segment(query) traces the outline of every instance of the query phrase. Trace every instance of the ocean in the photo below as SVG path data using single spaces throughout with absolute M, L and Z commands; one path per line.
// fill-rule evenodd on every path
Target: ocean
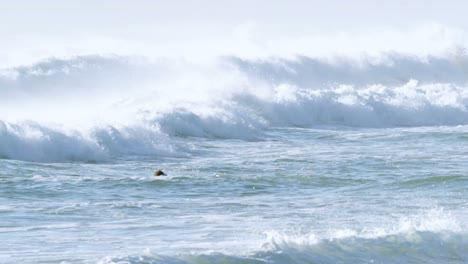
M 389 53 L 379 60 L 342 58 L 329 59 L 306 57 L 254 59 L 222 57 L 202 62 L 163 58 L 156 59 L 134 56 L 82 56 L 48 59 L 36 63 L 3 69 L 0 76 L 0 263 L 325 263 L 468 263 L 468 55 L 458 54 L 421 57 Z M 152 176 L 160 168 L 167 176 Z

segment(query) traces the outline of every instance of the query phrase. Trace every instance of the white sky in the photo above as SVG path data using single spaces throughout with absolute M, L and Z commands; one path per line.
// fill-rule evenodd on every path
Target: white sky
M 260 55 L 274 55 L 286 53 L 306 53 L 310 51 L 324 52 L 334 50 L 344 53 L 352 51 L 363 44 L 370 52 L 381 49 L 390 50 L 408 49 L 410 53 L 416 50 L 444 49 L 455 43 L 464 45 L 466 38 L 468 1 L 440 0 L 400 0 L 388 1 L 366 0 L 322 0 L 256 1 L 252 0 L 212 1 L 202 0 L 198 1 L 104 0 L 0 0 L 0 67 L 22 64 L 51 56 L 67 56 L 85 54 L 133 54 L 163 56 L 193 56 L 238 54 L 247 56 Z

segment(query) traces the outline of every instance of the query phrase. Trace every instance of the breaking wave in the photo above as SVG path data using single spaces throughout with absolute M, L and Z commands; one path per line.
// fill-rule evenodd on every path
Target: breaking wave
M 110 155 L 135 154 L 164 156 L 169 155 L 181 155 L 183 147 L 175 141 L 181 137 L 223 138 L 249 140 L 257 140 L 262 138 L 266 129 L 273 127 L 297 127 L 348 126 L 356 127 L 451 126 L 468 124 L 468 56 L 461 54 L 444 57 L 429 57 L 423 58 L 398 54 L 385 54 L 379 60 L 368 58 L 360 60 L 341 58 L 331 60 L 303 57 L 294 59 L 246 60 L 235 58 L 222 58 L 210 63 L 197 63 L 165 59 L 151 60 L 139 57 L 88 56 L 65 59 L 52 59 L 28 66 L 0 70 L 0 157 L 5 158 L 38 161 L 98 161 L 108 159 Z

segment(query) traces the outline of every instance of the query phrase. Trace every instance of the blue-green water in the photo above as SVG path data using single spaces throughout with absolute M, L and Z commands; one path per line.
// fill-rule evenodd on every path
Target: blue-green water
M 384 54 L 384 60 L 376 61 L 371 58 L 330 60 L 307 57 L 248 60 L 234 57 L 222 57 L 198 63 L 174 59 L 153 60 L 142 57 L 103 56 L 99 55 L 46 60 L 33 64 L 0 70 L 0 263 L 363 263 L 468 263 L 468 94 L 467 55 L 461 52 L 453 55 L 424 58 L 402 54 Z M 152 176 L 158 168 L 169 174 L 163 177 Z
M 0 263 L 468 263 L 468 126 L 406 128 L 364 128 L 332 127 L 316 129 L 306 128 L 268 128 L 259 140 L 244 140 L 186 137 L 174 138 L 180 146 L 184 146 L 184 154 L 176 157 L 160 157 L 148 155 L 114 155 L 104 162 L 79 162 L 41 163 L 8 159 L 0 160 Z M 169 176 L 153 177 L 154 169 L 163 169 Z

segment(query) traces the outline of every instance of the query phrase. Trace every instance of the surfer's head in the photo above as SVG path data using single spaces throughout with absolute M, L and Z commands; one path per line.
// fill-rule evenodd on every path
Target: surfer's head
M 155 170 L 154 176 L 162 176 L 167 175 L 161 170 L 157 170 L 156 172 Z

